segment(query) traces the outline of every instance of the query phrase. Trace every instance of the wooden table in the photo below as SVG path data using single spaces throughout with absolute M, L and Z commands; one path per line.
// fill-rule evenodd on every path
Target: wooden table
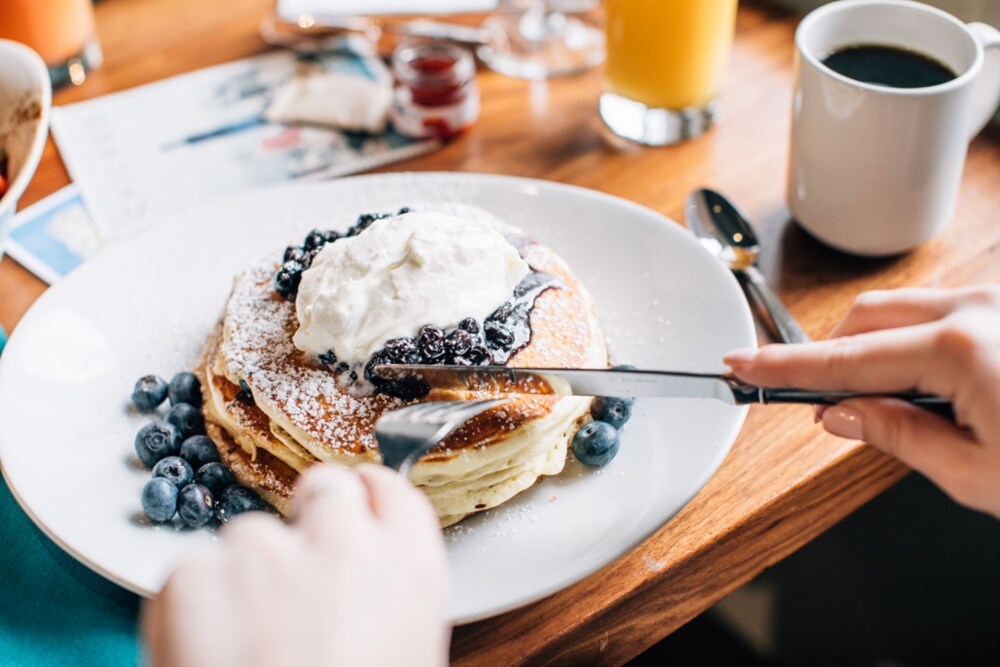
M 1000 141 L 987 135 L 973 142 L 955 220 L 943 236 L 905 257 L 889 260 L 863 260 L 841 255 L 816 243 L 789 220 L 783 201 L 789 116 L 793 33 L 797 17 L 763 4 L 744 0 L 739 16 L 736 43 L 721 104 L 724 116 L 713 132 L 681 146 L 653 150 L 627 145 L 608 137 L 596 112 L 601 72 L 536 84 L 481 72 L 483 107 L 480 121 L 468 134 L 436 153 L 399 165 L 395 169 L 494 172 L 567 182 L 628 198 L 680 221 L 686 193 L 708 184 L 730 194 L 757 224 L 764 242 L 763 269 L 806 330 L 813 336 L 824 336 L 861 290 L 909 285 L 955 285 L 1000 280 Z M 459 665 L 566 664 L 620 664 L 635 656 L 774 563 L 781 560 L 902 477 L 906 469 L 860 443 L 835 440 L 813 424 L 807 407 L 753 409 L 726 462 L 702 492 L 676 517 L 637 549 L 593 576 L 545 600 L 494 619 L 455 629 L 452 656 Z M 269 0 L 209 3 L 199 0 L 109 0 L 98 7 L 98 26 L 107 64 L 80 88 L 56 93 L 55 104 L 69 103 L 257 53 L 265 48 L 256 31 L 260 19 L 269 10 Z M 7 257 L 0 262 L 0 322 L 10 331 L 46 286 Z M 26 206 L 68 183 L 68 176 L 50 140 L 36 177 L 20 204 Z

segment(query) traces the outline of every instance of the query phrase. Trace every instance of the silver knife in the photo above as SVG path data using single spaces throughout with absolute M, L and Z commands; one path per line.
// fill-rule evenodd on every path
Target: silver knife
M 553 368 L 515 368 L 502 366 L 424 365 L 387 364 L 374 367 L 374 374 L 389 381 L 407 379 L 425 384 L 428 388 L 452 388 L 489 391 L 499 393 L 529 393 L 592 396 L 692 398 L 715 399 L 734 405 L 786 403 L 821 405 L 833 405 L 849 398 L 893 398 L 903 400 L 954 421 L 952 402 L 936 396 L 915 393 L 869 394 L 854 392 L 828 392 L 790 388 L 768 388 L 747 384 L 727 375 L 651 370 L 569 369 Z

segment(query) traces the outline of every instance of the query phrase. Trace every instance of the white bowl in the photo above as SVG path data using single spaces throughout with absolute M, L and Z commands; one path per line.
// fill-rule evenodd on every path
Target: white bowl
M 0 39 L 0 147 L 6 151 L 8 158 L 8 191 L 0 200 L 0 258 L 2 258 L 11 220 L 17 207 L 17 203 L 35 172 L 45 145 L 48 131 L 51 102 L 51 85 L 46 65 L 33 50 L 19 43 Z

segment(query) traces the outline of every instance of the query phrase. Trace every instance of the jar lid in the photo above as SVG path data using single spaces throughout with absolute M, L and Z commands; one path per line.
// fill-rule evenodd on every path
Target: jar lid
M 466 49 L 456 44 L 442 41 L 416 43 L 405 42 L 395 49 L 392 58 L 392 67 L 395 75 L 401 82 L 411 82 L 418 81 L 424 86 L 448 85 L 469 80 L 475 75 L 475 64 L 471 53 Z

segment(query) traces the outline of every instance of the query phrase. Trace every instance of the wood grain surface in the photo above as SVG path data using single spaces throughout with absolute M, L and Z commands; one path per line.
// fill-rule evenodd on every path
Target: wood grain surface
M 1000 139 L 989 131 L 972 143 L 956 216 L 945 234 L 910 254 L 889 260 L 851 258 L 820 245 L 790 221 L 783 201 L 792 73 L 793 32 L 798 18 L 768 5 L 744 0 L 740 10 L 735 47 L 721 101 L 722 119 L 709 134 L 683 145 L 659 149 L 640 148 L 609 137 L 596 113 L 602 83 L 600 71 L 548 82 L 524 82 L 482 71 L 483 113 L 475 128 L 439 152 L 392 167 L 396 169 L 492 172 L 541 178 L 587 187 L 625 197 L 680 221 L 686 194 L 699 186 L 712 186 L 730 195 L 757 225 L 765 247 L 761 267 L 806 330 L 814 337 L 824 336 L 863 290 L 911 285 L 950 286 L 1000 280 Z M 531 606 L 455 630 L 451 657 L 457 665 L 622 664 L 805 543 L 904 476 L 905 469 L 860 443 L 835 440 L 813 424 L 808 407 L 753 408 L 741 435 L 717 475 L 682 512 L 633 552 L 582 582 Z M 57 93 L 55 104 L 69 103 L 263 51 L 256 26 L 272 4 L 266 0 L 207 3 L 200 0 L 108 0 L 98 6 L 98 26 L 107 62 L 83 87 Z M 45 286 L 8 257 L 0 263 L 0 322 L 10 331 Z M 65 185 L 69 180 L 51 140 L 22 207 Z

